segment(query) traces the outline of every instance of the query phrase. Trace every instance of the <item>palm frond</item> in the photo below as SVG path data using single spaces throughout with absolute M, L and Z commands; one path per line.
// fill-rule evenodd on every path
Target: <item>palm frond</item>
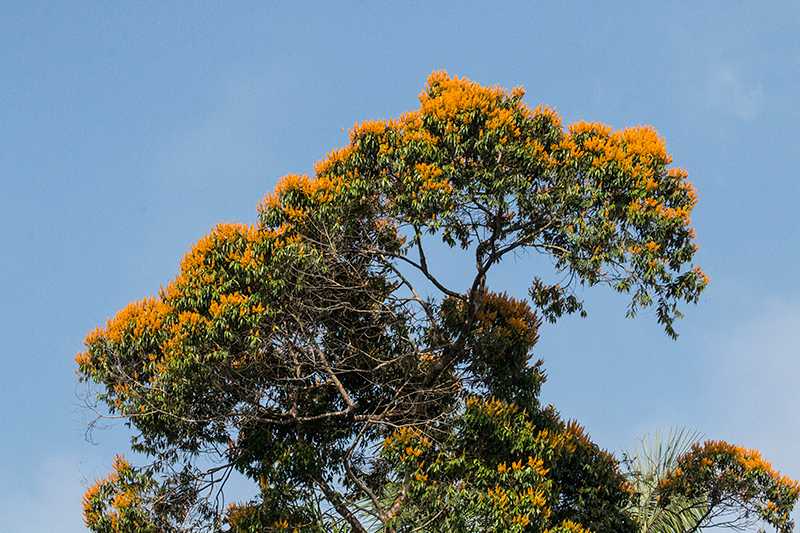
M 690 431 L 685 428 L 671 428 L 668 436 L 665 441 L 660 430 L 644 437 L 634 445 L 633 452 L 623 449 L 623 463 L 628 478 L 634 489 L 635 495 L 629 510 L 639 525 L 641 533 L 683 533 L 695 531 L 707 514 L 708 509 L 705 500 L 690 500 L 686 498 L 674 498 L 665 507 L 659 502 L 658 486 L 670 473 L 676 467 L 678 458 L 690 450 L 692 444 L 698 442 L 702 436 L 699 432 Z

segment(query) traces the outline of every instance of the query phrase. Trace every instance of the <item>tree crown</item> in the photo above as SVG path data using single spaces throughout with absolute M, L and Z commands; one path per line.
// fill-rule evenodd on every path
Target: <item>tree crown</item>
M 259 204 L 259 224 L 220 224 L 187 252 L 177 277 L 153 297 L 134 302 L 86 337 L 86 350 L 76 357 L 82 378 L 103 385 L 99 399 L 137 431 L 131 446 L 154 460 L 145 472 L 120 461 L 116 474 L 86 493 L 87 524 L 96 531 L 115 531 L 103 517 L 131 514 L 128 523 L 161 531 L 226 527 L 233 531 L 323 530 L 345 522 L 354 531 L 367 531 L 372 523 L 385 530 L 471 531 L 484 527 L 499 531 L 630 531 L 634 524 L 623 509 L 632 491 L 609 454 L 596 447 L 576 424 L 563 422 L 555 410 L 538 405 L 542 363 L 529 363 L 541 321 L 536 311 L 551 321 L 566 313 L 584 312 L 575 286 L 604 284 L 631 295 L 629 313 L 656 304 L 658 320 L 673 337 L 679 302 L 694 303 L 708 282 L 701 268 L 689 265 L 696 250 L 690 216 L 697 197 L 685 171 L 673 168 L 662 138 L 649 126 L 615 131 L 602 124 L 581 122 L 564 129 L 554 109 L 524 105 L 522 89 L 489 88 L 439 72 L 432 73 L 420 98 L 421 108 L 389 121 L 368 121 L 352 128 L 349 144 L 316 164 L 314 176 L 288 175 Z M 509 254 L 528 250 L 548 255 L 563 280 L 553 285 L 533 276 L 527 302 L 488 290 L 489 270 Z M 472 280 L 464 287 L 450 287 L 426 255 L 431 239 L 472 253 Z M 257 482 L 255 500 L 222 509 L 215 499 L 227 472 L 237 470 Z M 218 463 L 210 469 L 199 466 L 210 456 Z

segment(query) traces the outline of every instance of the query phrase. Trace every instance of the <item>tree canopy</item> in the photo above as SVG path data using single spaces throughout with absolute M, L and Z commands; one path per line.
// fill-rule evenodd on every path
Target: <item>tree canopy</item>
M 625 451 L 623 463 L 634 494 L 629 508 L 642 533 L 691 533 L 713 527 L 725 527 L 736 530 L 744 530 L 760 522 L 770 523 L 779 532 L 792 532 L 794 523 L 788 516 L 797 501 L 800 487 L 797 483 L 774 470 L 771 464 L 762 459 L 760 452 L 718 441 L 699 442 L 699 434 L 690 434 L 683 430 L 670 431 L 667 441 L 663 441 L 660 432 L 644 437 L 640 445 L 635 445 L 633 453 Z
M 574 289 L 582 285 L 607 285 L 630 296 L 629 314 L 652 305 L 667 334 L 674 337 L 680 303 L 695 303 L 709 278 L 691 262 L 697 248 L 689 218 L 697 196 L 684 170 L 672 167 L 663 140 L 651 127 L 616 130 L 602 124 L 580 122 L 565 129 L 554 109 L 523 104 L 523 89 L 488 88 L 441 72 L 432 73 L 420 98 L 421 108 L 388 121 L 368 121 L 353 127 L 349 144 L 316 163 L 314 176 L 288 175 L 260 202 L 258 224 L 222 223 L 193 246 L 181 262 L 179 275 L 154 296 L 132 303 L 86 337 L 86 350 L 75 357 L 82 380 L 100 385 L 95 396 L 134 430 L 132 449 L 151 460 L 141 468 L 118 456 L 112 473 L 88 489 L 84 502 L 86 523 L 94 531 L 573 531 L 629 532 L 638 529 L 627 507 L 633 490 L 613 456 L 593 443 L 577 423 L 563 421 L 555 409 L 540 405 L 538 395 L 545 378 L 541 361 L 530 360 L 542 321 L 585 310 Z M 554 270 L 531 275 L 527 299 L 489 290 L 490 271 L 508 255 L 529 251 L 550 256 Z M 253 499 L 225 505 L 223 486 L 233 471 L 254 481 Z M 472 274 L 464 287 L 451 286 L 444 264 L 450 248 L 470 262 L 454 267 Z M 761 493 L 765 507 L 775 499 Z

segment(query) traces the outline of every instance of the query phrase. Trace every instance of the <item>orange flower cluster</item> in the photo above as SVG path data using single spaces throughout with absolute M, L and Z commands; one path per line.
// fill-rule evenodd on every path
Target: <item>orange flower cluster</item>
M 121 342 L 126 334 L 130 333 L 135 336 L 139 336 L 155 332 L 161 329 L 165 316 L 172 311 L 172 307 L 160 299 L 150 297 L 129 303 L 126 307 L 118 312 L 113 319 L 109 317 L 105 328 L 96 327 L 86 336 L 84 343 L 87 347 L 105 341 L 117 343 Z M 87 349 L 77 354 L 75 361 L 79 366 L 91 364 L 91 357 Z
M 246 302 L 246 298 L 237 290 L 234 294 L 225 294 L 221 295 L 218 301 L 212 301 L 209 310 L 212 317 L 218 317 L 223 314 L 226 306 L 237 307 L 239 308 L 239 314 L 242 315 L 248 310 L 246 306 L 241 305 Z
M 515 404 L 502 401 L 494 398 L 487 402 L 477 397 L 471 397 L 467 399 L 466 404 L 467 408 L 476 408 L 490 417 L 496 419 L 506 415 L 514 415 L 519 409 Z
M 333 165 L 352 151 L 352 147 L 338 151 L 334 151 L 324 162 L 318 162 L 315 166 L 317 177 L 311 180 L 307 175 L 289 174 L 280 179 L 274 191 L 267 194 L 259 203 L 258 210 L 262 212 L 275 208 L 282 208 L 288 214 L 290 219 L 301 220 L 305 215 L 304 210 L 295 208 L 290 205 L 281 205 L 281 197 L 289 192 L 296 191 L 323 204 L 330 203 L 336 194 L 341 192 L 343 185 L 343 180 L 339 177 L 332 177 L 327 173 Z
M 139 370 L 133 370 L 131 377 L 136 380 L 139 372 L 147 373 L 147 383 L 156 384 L 181 360 L 199 357 L 194 351 L 186 352 L 186 340 L 208 329 L 212 321 L 233 310 L 237 317 L 256 316 L 264 312 L 263 304 L 257 302 L 250 304 L 247 296 L 238 291 L 219 294 L 210 301 L 207 308 L 176 309 L 175 305 L 184 306 L 187 299 L 196 301 L 198 295 L 209 288 L 219 289 L 221 285 L 215 273 L 216 267 L 224 263 L 253 271 L 264 265 L 264 247 L 260 245 L 269 238 L 275 248 L 285 243 L 278 232 L 234 222 L 220 224 L 193 245 L 181 261 L 181 272 L 165 287 L 161 287 L 159 295 L 132 302 L 107 321 L 105 328 L 96 328 L 87 335 L 84 341 L 87 349 L 76 356 L 75 360 L 84 373 L 92 374 L 93 370 L 106 364 L 106 357 L 115 350 L 101 349 L 105 344 L 118 345 L 130 341 L 135 343 L 144 338 L 150 341 L 139 355 Z M 131 384 L 124 380 L 115 380 L 112 389 L 119 395 L 132 393 Z M 122 404 L 117 397 L 115 404 L 119 409 Z
M 657 187 L 654 174 L 654 168 L 671 163 L 672 157 L 667 154 L 663 137 L 659 137 L 657 131 L 649 126 L 640 126 L 613 132 L 611 127 L 600 123 L 587 123 L 582 121 L 568 127 L 569 134 L 562 142 L 562 148 L 569 149 L 572 158 L 579 158 L 588 153 L 592 155 L 592 167 L 603 168 L 613 163 L 624 172 L 628 172 L 642 179 L 647 191 Z
M 509 330 L 510 334 L 524 338 L 527 344 L 531 346 L 535 345 L 538 339 L 539 318 L 531 311 L 529 304 L 523 300 L 518 300 L 504 293 L 500 294 L 488 292 L 484 297 L 483 304 L 476 317 L 480 329 L 490 329 L 497 323 L 502 321 Z
M 759 451 L 729 444 L 723 441 L 707 441 L 704 445 L 696 444 L 692 447 L 691 453 L 699 455 L 709 456 L 713 456 L 718 454 L 731 457 L 736 464 L 747 471 L 753 471 L 757 470 L 761 471 L 781 484 L 791 488 L 795 493 L 800 494 L 800 481 L 793 480 L 787 476 L 781 476 L 780 472 L 773 469 L 771 463 L 763 459 Z
M 123 474 L 130 471 L 131 467 L 130 463 L 121 456 L 116 455 L 112 464 L 113 471 L 106 477 L 95 480 L 94 484 L 88 488 L 83 497 L 84 522 L 88 528 L 97 524 L 104 516 L 110 520 L 111 531 L 117 531 L 122 519 L 128 515 L 138 500 L 138 496 L 133 487 L 129 486 L 121 479 Z M 134 519 L 128 517 L 135 526 L 145 526 Z M 106 501 L 111 505 L 106 506 Z M 110 490 L 111 494 L 107 494 Z
M 566 520 L 554 529 L 548 529 L 543 533 L 562 533 L 566 532 L 571 533 L 590 533 L 588 529 L 583 528 L 580 524 L 575 523 L 570 520 Z
M 499 473 L 514 472 L 524 470 L 529 467 L 534 469 L 539 475 L 544 476 L 549 472 L 549 469 L 544 468 L 544 461 L 540 458 L 534 459 L 530 455 L 526 464 L 521 459 L 517 461 L 512 462 L 511 466 L 507 466 L 507 462 L 499 463 L 497 469 Z
M 216 280 L 212 270 L 215 265 L 215 259 L 208 259 L 217 249 L 231 242 L 244 241 L 248 248 L 261 243 L 267 239 L 276 237 L 277 233 L 270 230 L 262 230 L 252 225 L 237 223 L 220 223 L 213 230 L 195 243 L 180 262 L 180 274 L 164 289 L 160 290 L 160 295 L 163 300 L 168 302 L 183 295 L 192 293 L 199 286 L 214 286 Z M 252 263 L 257 258 L 250 258 L 245 261 Z
M 546 504 L 545 492 L 541 487 L 536 490 L 530 485 L 525 491 L 521 492 L 520 497 L 529 499 L 532 504 L 537 507 L 544 507 Z M 549 516 L 551 510 L 547 509 L 546 512 L 546 516 Z
M 314 167 L 315 175 L 320 176 L 329 173 L 334 166 L 335 165 L 344 161 L 355 151 L 355 146 L 351 144 L 339 149 L 335 149 L 328 153 L 325 159 L 316 163 Z
M 423 163 L 417 163 L 415 167 L 423 181 L 421 186 L 423 190 L 451 192 L 453 188 L 449 181 L 445 179 L 438 179 L 442 174 L 442 170 L 437 167 Z
M 426 90 L 420 94 L 421 110 L 423 114 L 430 115 L 443 122 L 448 122 L 459 117 L 464 110 L 479 110 L 489 116 L 499 124 L 510 125 L 511 114 L 497 108 L 499 103 L 505 101 L 508 96 L 508 91 L 497 86 L 491 88 L 482 86 L 465 78 L 461 79 L 457 77 L 450 78 L 444 70 L 433 72 L 429 77 L 426 86 Z
M 495 508 L 500 509 L 506 511 L 508 508 L 508 497 L 507 492 L 502 488 L 497 485 L 494 489 L 490 488 L 486 491 L 490 497 L 492 497 Z

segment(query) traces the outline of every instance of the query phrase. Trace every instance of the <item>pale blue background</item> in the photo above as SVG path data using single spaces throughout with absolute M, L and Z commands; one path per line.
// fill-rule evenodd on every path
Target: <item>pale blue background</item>
M 0 531 L 83 531 L 80 503 L 85 483 L 108 472 L 114 453 L 125 451 L 128 434 L 123 425 L 95 435 L 100 445 L 86 443 L 72 363 L 86 333 L 133 299 L 151 295 L 174 275 L 183 252 L 218 221 L 255 222 L 257 202 L 286 173 L 311 172 L 314 161 L 347 142 L 347 130 L 356 121 L 397 115 L 418 105 L 417 97 L 430 71 L 443 68 L 487 85 L 524 86 L 532 108 L 542 102 L 557 107 L 566 124 L 585 118 L 621 127 L 650 124 L 663 134 L 677 165 L 687 168 L 701 198 L 693 218 L 701 247 L 697 259 L 712 277 L 709 290 L 678 326 L 679 341 L 666 339 L 652 312 L 624 320 L 625 300 L 599 288 L 585 292 L 590 317 L 543 326 L 537 356 L 544 358 L 549 377 L 542 395 L 568 418 L 577 418 L 599 444 L 617 452 L 651 430 L 686 424 L 710 437 L 757 448 L 785 474 L 800 478 L 800 360 L 800 306 L 797 209 L 800 190 L 800 5 L 796 2 L 506 2 L 238 2 L 0 2 L 0 457 Z M 520 259 L 493 286 L 522 296 L 534 270 Z

